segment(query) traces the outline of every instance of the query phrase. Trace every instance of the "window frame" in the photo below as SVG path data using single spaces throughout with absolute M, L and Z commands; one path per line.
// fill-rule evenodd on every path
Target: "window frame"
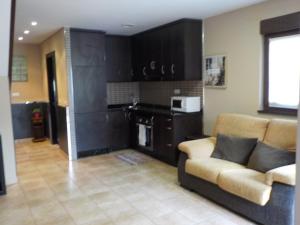
M 273 38 L 289 36 L 300 34 L 300 29 L 294 29 L 296 30 L 285 31 L 276 33 L 266 34 L 264 35 L 264 39 L 263 44 L 264 42 L 263 50 L 264 48 L 263 55 L 263 109 L 258 112 L 264 113 L 279 114 L 284 115 L 297 116 L 297 114 L 298 110 L 296 109 L 277 107 L 273 107 L 269 105 L 269 49 L 270 39 Z

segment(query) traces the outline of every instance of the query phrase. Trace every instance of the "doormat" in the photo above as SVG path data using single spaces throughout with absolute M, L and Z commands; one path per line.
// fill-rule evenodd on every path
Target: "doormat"
M 121 160 L 131 165 L 137 165 L 146 163 L 151 161 L 152 160 L 148 157 L 138 153 L 120 153 L 122 154 L 117 154 L 116 157 Z

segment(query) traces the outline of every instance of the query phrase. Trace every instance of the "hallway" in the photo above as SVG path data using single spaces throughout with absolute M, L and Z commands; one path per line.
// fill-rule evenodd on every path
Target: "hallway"
M 180 187 L 177 183 L 177 172 L 175 168 L 131 150 L 126 150 L 109 154 L 86 158 L 73 162 L 69 162 L 63 152 L 56 146 L 51 146 L 49 142 L 35 143 L 28 141 L 16 142 L 16 149 L 19 184 L 8 187 L 8 194 L 0 198 L 0 224 L 8 225 L 113 225 L 218 225 L 221 220 L 223 225 L 248 225 L 253 224 L 203 198 Z M 132 165 L 115 156 L 127 154 L 142 160 L 136 165 Z

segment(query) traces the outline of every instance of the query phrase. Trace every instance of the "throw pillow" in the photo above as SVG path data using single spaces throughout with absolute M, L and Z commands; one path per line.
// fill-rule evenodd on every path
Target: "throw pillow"
M 257 143 L 257 138 L 247 138 L 228 136 L 222 134 L 218 134 L 215 148 L 211 156 L 211 157 L 216 158 L 222 159 L 234 162 L 240 164 L 247 165 L 248 160 Z
M 247 167 L 264 173 L 270 170 L 283 166 L 287 165 L 294 164 L 296 160 L 296 154 L 297 153 L 286 150 L 273 147 L 265 144 L 261 142 L 259 142 L 250 157 Z

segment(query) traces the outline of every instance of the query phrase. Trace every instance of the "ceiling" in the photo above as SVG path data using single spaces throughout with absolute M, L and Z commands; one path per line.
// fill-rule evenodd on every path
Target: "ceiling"
M 15 36 L 15 41 L 19 35 L 24 37 L 23 43 L 39 43 L 43 41 L 59 29 L 63 27 L 71 27 L 102 30 L 112 34 L 116 34 L 129 35 L 179 19 L 186 18 L 202 19 L 258 3 L 266 0 L 17 0 L 16 13 Z M 31 21 L 37 21 L 38 25 L 34 27 L 30 26 Z M 134 26 L 129 28 L 123 27 L 122 24 L 133 24 Z M 26 29 L 30 30 L 29 35 L 22 34 Z

